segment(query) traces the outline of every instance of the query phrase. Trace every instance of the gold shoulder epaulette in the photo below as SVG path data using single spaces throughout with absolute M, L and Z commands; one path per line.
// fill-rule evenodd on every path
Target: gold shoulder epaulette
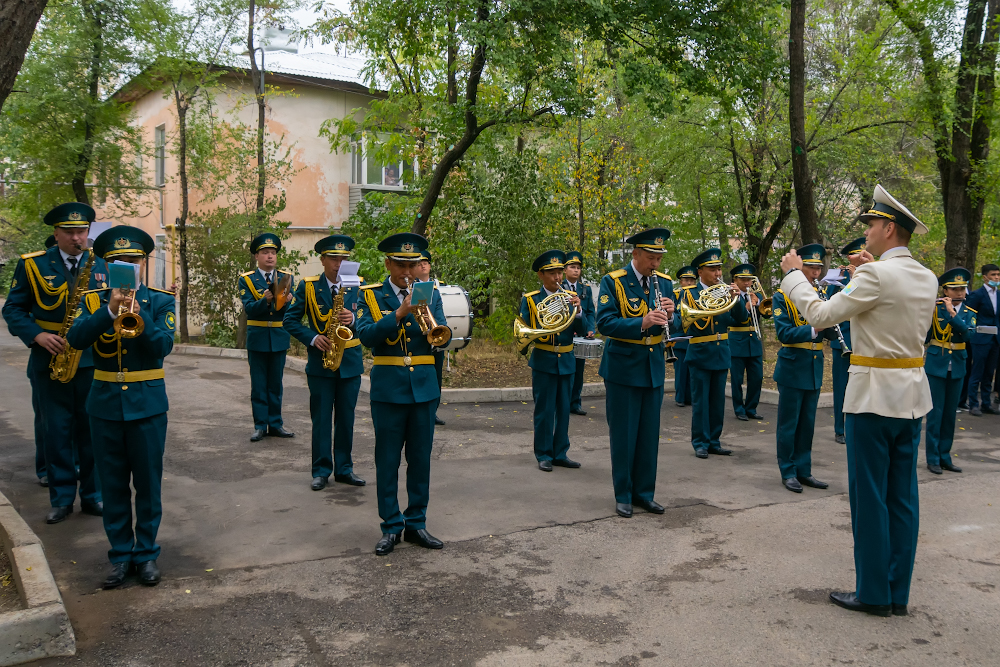
M 374 283 L 372 284 L 368 284 L 360 286 L 360 289 L 363 290 L 375 288 L 383 286 L 382 285 L 382 283 Z
M 524 294 L 525 297 L 530 297 L 540 293 L 540 290 L 537 290 L 527 293 Z
M 969 308 L 966 304 L 965 309 L 966 309 L 976 314 L 978 314 L 978 312 L 976 309 L 972 309 L 970 306 Z
M 20 255 L 22 259 L 27 259 L 45 255 L 47 251 L 43 250 L 34 252 Z
M 316 275 L 316 276 L 305 277 L 301 280 L 308 282 L 311 282 L 318 281 L 320 276 Z
M 620 278 L 626 275 L 627 271 L 624 269 L 620 269 L 613 271 L 608 274 L 611 278 Z
M 148 287 L 147 285 L 147 289 L 158 292 L 171 295 L 171 296 L 175 296 L 174 292 L 172 290 L 168 290 L 159 288 Z
M 659 271 L 655 271 L 655 274 L 660 277 L 672 281 L 672 278 L 667 274 Z
M 240 274 L 240 277 L 243 277 L 251 275 L 255 273 L 257 271 L 252 270 Z

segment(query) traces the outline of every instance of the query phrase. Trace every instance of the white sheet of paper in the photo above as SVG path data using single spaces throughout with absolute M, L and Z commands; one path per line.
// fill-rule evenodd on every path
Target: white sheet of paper
M 339 273 L 339 277 L 345 287 L 355 287 L 360 285 L 360 280 L 358 272 L 361 263 L 346 260 L 341 263 Z
M 843 278 L 842 270 L 838 268 L 831 268 L 823 278 L 821 282 L 823 284 L 842 284 Z

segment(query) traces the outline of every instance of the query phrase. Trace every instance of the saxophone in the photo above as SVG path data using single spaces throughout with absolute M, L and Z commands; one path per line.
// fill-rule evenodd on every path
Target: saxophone
M 330 340 L 332 347 L 323 353 L 323 368 L 334 372 L 338 370 L 342 361 L 346 343 L 353 338 L 353 333 L 349 328 L 339 324 L 339 313 L 344 309 L 344 300 L 342 292 L 338 292 L 333 301 L 333 306 L 330 312 L 330 318 L 322 333 Z
M 77 246 L 82 250 L 89 250 L 89 255 L 87 261 L 79 274 L 73 290 L 66 302 L 66 309 L 64 319 L 58 333 L 61 338 L 66 341 L 68 333 L 79 311 L 79 307 L 83 294 L 88 286 L 95 255 L 91 249 L 87 249 Z M 51 370 L 50 378 L 65 383 L 70 382 L 74 377 L 78 369 L 82 351 L 70 347 L 67 343 L 61 352 L 53 356 L 49 365 Z

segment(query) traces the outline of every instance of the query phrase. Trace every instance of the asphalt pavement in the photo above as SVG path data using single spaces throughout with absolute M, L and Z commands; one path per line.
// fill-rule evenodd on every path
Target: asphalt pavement
M 285 424 L 297 437 L 250 443 L 249 376 L 245 360 L 186 356 L 170 356 L 165 364 L 170 407 L 163 487 L 164 515 L 160 532 L 162 583 L 153 589 L 132 583 L 117 591 L 101 591 L 108 547 L 99 518 L 76 513 L 59 525 L 44 524 L 49 496 L 34 480 L 32 417 L 25 367 L 28 351 L 4 330 L 0 334 L 0 434 L 0 488 L 41 538 L 77 633 L 78 656 L 43 664 L 126 665 L 553 665 L 566 663 L 604 665 L 997 665 L 1000 649 L 1000 436 L 1000 417 L 960 417 L 956 449 L 964 474 L 931 475 L 920 461 L 921 529 L 909 616 L 883 619 L 846 612 L 826 602 L 828 591 L 854 588 L 845 450 L 834 442 L 831 410 L 819 410 L 814 446 L 814 475 L 831 483 L 830 490 L 791 494 L 781 486 L 774 453 L 774 406 L 761 406 L 764 422 L 738 422 L 728 410 L 722 444 L 735 450 L 732 457 L 695 458 L 690 443 L 690 408 L 677 408 L 669 394 L 662 409 L 657 499 L 669 509 L 662 517 L 641 512 L 626 521 L 614 515 L 604 398 L 585 400 L 588 415 L 571 419 L 571 457 L 584 463 L 580 470 L 537 471 L 532 453 L 531 403 L 442 404 L 433 453 L 428 529 L 447 544 L 441 552 L 403 545 L 387 558 L 372 554 L 380 534 L 374 487 L 373 432 L 367 394 L 359 400 L 354 446 L 355 472 L 370 482 L 364 489 L 335 484 L 320 492 L 310 491 L 310 427 L 305 376 L 290 371 L 285 377 Z

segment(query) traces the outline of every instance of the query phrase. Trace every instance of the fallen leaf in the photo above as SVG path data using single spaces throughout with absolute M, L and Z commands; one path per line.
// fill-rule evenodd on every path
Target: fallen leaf
M 190 594 L 191 592 L 191 590 L 190 589 L 186 589 L 185 592 L 186 594 Z
M 207 572 L 211 572 L 215 569 L 214 568 L 210 568 L 205 570 Z

